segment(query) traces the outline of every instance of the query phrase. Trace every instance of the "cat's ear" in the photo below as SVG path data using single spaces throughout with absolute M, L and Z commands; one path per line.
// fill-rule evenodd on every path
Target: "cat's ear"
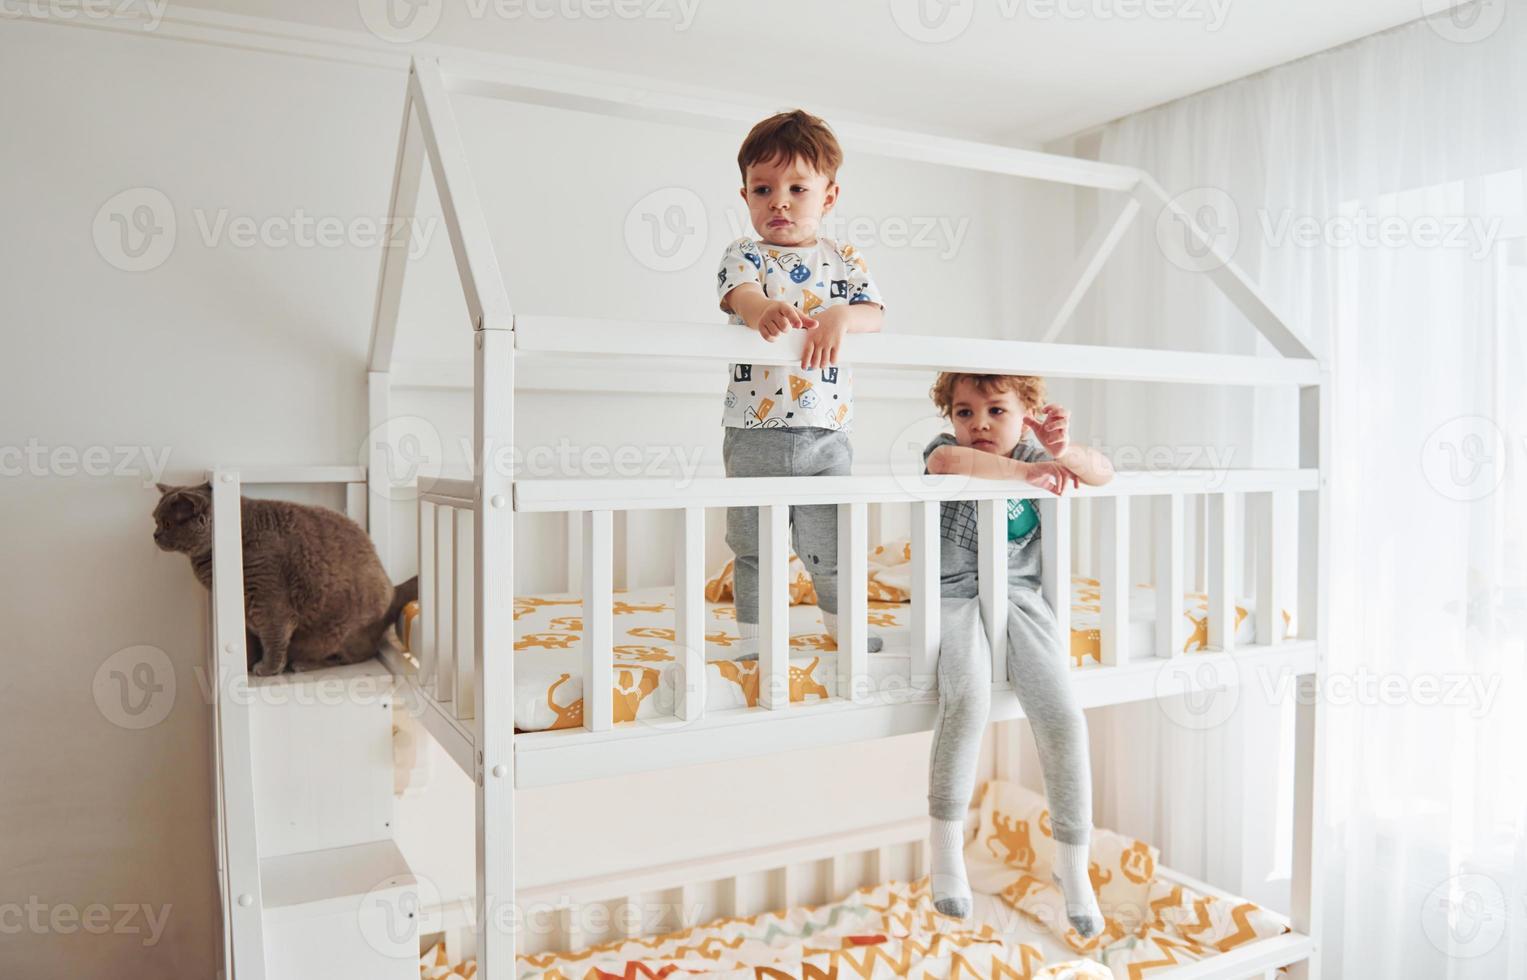
M 206 494 L 210 497 L 212 490 L 212 485 L 210 480 L 206 480 L 196 489 Z
M 177 489 L 177 487 L 160 482 L 155 484 L 161 495 L 166 495 Z

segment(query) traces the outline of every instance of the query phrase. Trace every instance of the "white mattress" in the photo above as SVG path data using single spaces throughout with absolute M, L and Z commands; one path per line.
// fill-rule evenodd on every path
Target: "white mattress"
M 523 731 L 579 727 L 583 724 L 582 642 L 581 601 L 574 595 L 519 596 L 515 604 L 515 726 Z M 675 649 L 673 591 L 669 586 L 616 594 L 614 607 L 615 721 L 622 722 L 672 716 L 681 657 Z M 757 662 L 732 661 L 738 636 L 732 603 L 707 603 L 705 618 L 707 674 L 706 711 L 754 706 L 757 700 Z M 792 657 L 790 667 L 791 701 L 808 703 L 833 697 L 837 694 L 836 648 L 815 605 L 790 606 Z M 908 641 L 911 607 L 908 603 L 870 602 L 870 629 L 884 639 L 884 651 L 868 656 L 872 689 L 905 693 L 910 672 Z M 1097 669 L 1097 587 L 1095 581 L 1078 577 L 1073 581 L 1072 652 L 1074 669 Z M 1137 586 L 1130 600 L 1131 647 L 1137 657 L 1148 655 L 1154 645 L 1155 604 L 1149 587 Z M 1254 610 L 1248 600 L 1237 601 L 1244 613 L 1237 629 L 1238 642 L 1249 643 L 1254 636 Z M 1188 595 L 1189 633 L 1202 634 L 1203 596 Z

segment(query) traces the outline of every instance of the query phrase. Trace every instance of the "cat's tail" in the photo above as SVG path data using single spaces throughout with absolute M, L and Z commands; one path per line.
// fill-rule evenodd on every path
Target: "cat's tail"
M 390 625 L 394 627 L 400 640 L 405 634 L 404 625 L 402 615 L 404 608 L 408 603 L 416 601 L 419 593 L 418 582 L 419 577 L 415 576 L 395 586 L 394 596 L 387 612 L 382 622 L 384 631 L 386 626 Z

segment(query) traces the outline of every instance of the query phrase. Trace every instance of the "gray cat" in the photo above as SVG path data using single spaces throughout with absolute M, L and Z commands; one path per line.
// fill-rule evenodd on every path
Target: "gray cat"
M 290 502 L 241 497 L 241 514 L 248 662 L 256 676 L 276 675 L 289 666 L 296 671 L 360 662 L 377 655 L 387 628 L 398 620 L 404 605 L 418 597 L 417 576 L 393 588 L 366 532 L 356 522 L 333 510 Z M 154 511 L 154 540 L 161 550 L 186 554 L 199 581 L 210 590 L 212 578 L 212 511 L 210 482 L 197 486 L 157 485 L 162 495 Z

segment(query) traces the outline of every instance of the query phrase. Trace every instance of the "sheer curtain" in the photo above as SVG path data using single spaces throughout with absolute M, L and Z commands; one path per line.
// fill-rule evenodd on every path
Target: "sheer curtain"
M 1339 978 L 1527 978 L 1527 342 L 1527 251 L 1522 214 L 1527 180 L 1527 0 L 1494 0 L 1461 7 L 1111 124 L 1101 133 L 1100 158 L 1144 167 L 1183 199 L 1335 372 L 1331 642 L 1320 706 L 1324 713 L 1324 973 Z M 1164 860 L 1276 905 L 1286 901 L 1291 728 L 1289 698 L 1251 684 L 1226 724 L 1189 732 L 1151 704 L 1117 709 L 1093 720 L 1100 817 L 1165 842 Z M 1186 271 L 1171 228 L 1138 223 L 1106 268 L 1070 339 L 1185 349 L 1271 353 L 1212 287 Z M 1116 387 L 1089 392 L 1076 414 L 1096 420 L 1091 435 L 1112 448 L 1170 446 L 1185 454 L 1214 446 L 1238 467 L 1294 464 L 1292 395 L 1193 390 L 1150 392 Z M 1145 792 L 1124 778 L 1125 768 L 1156 776 Z

